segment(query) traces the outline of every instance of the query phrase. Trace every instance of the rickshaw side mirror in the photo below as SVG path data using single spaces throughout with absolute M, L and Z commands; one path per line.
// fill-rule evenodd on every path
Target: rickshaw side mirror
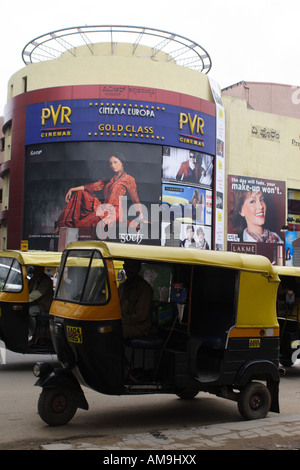
M 126 278 L 126 273 L 124 269 L 120 269 L 118 272 L 117 279 L 115 280 L 121 284 L 125 282 Z

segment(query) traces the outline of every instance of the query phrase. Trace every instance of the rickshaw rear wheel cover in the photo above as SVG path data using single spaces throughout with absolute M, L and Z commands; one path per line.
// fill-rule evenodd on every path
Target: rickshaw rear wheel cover
M 76 412 L 78 405 L 77 393 L 70 389 L 61 387 L 59 388 L 47 388 L 42 390 L 38 402 L 38 412 L 42 420 L 50 426 L 57 426 L 67 424 L 73 417 Z
M 260 419 L 265 417 L 268 413 L 270 409 L 271 403 L 271 397 L 270 393 L 268 389 L 264 384 L 257 382 L 252 382 L 245 386 L 242 390 L 238 402 L 238 408 L 240 413 L 242 417 L 249 420 L 252 419 Z

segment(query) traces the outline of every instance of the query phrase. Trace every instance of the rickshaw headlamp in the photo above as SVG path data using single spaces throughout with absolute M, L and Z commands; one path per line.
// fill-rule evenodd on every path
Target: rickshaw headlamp
M 35 377 L 40 377 L 41 373 L 40 375 L 41 368 L 40 370 L 40 365 L 39 363 L 35 363 L 33 367 L 33 373 Z
M 102 334 L 105 333 L 110 333 L 112 331 L 112 327 L 108 326 L 101 326 L 103 327 L 98 327 L 98 332 Z
M 49 367 L 49 364 L 41 362 L 36 362 L 33 367 L 33 373 L 35 377 L 40 377 L 46 375 L 50 373 L 52 369 L 50 365 Z

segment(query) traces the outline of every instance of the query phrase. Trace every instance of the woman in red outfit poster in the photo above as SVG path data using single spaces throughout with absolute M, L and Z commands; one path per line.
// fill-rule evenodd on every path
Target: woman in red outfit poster
M 59 218 L 57 225 L 57 231 L 62 227 L 97 227 L 96 230 L 98 238 L 107 238 L 110 228 L 115 224 L 123 221 L 123 214 L 121 200 L 119 199 L 129 194 L 139 220 L 143 220 L 142 206 L 139 199 L 135 179 L 127 173 L 124 168 L 125 160 L 121 153 L 115 152 L 109 159 L 110 168 L 114 174 L 110 181 L 101 180 L 85 185 L 70 188 L 65 196 L 66 206 L 63 210 Z M 104 196 L 104 200 L 103 205 L 99 200 L 94 193 L 103 190 Z

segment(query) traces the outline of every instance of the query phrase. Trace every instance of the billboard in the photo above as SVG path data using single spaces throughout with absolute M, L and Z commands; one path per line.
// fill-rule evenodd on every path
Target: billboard
M 84 141 L 110 141 L 164 144 L 181 148 L 192 148 L 214 155 L 215 151 L 215 116 L 201 111 L 173 105 L 148 101 L 126 100 L 114 100 L 110 99 L 102 100 L 75 99 L 44 103 L 38 103 L 27 106 L 26 119 L 26 131 L 25 144 L 28 145 L 36 143 Z
M 260 254 L 268 257 L 273 264 L 283 264 L 284 260 L 284 237 L 280 231 L 286 220 L 285 213 L 285 182 L 246 176 L 228 175 L 228 213 L 227 246 L 227 250 L 241 253 Z
M 199 249 L 202 232 L 208 243 L 201 242 L 203 246 L 212 248 L 212 190 L 214 183 L 214 166 L 216 147 L 215 111 L 210 104 L 198 99 L 196 107 L 188 108 L 181 105 L 180 94 L 173 93 L 174 102 L 155 101 L 155 90 L 143 88 L 137 100 L 137 91 L 130 87 L 115 87 L 116 99 L 105 97 L 97 99 L 75 99 L 35 103 L 27 106 L 25 141 L 26 145 L 23 231 L 21 239 L 28 240 L 30 249 L 57 249 L 61 228 L 72 229 L 77 240 L 94 239 L 136 243 L 166 244 L 166 238 L 174 240 L 174 224 L 180 223 L 174 245 L 180 244 L 190 221 L 199 229 Z M 176 203 L 176 216 L 165 208 L 171 205 L 166 201 L 178 191 L 189 203 L 187 207 Z M 191 211 L 190 216 L 184 213 L 178 218 L 178 208 Z M 173 228 L 165 231 L 167 222 Z M 103 91 L 109 94 L 103 85 Z
M 60 227 L 77 228 L 79 239 L 124 240 L 124 233 L 139 234 L 139 241 L 150 239 L 155 243 L 160 244 L 158 221 L 151 212 L 151 204 L 159 204 L 161 192 L 161 163 L 162 147 L 142 144 L 136 144 L 108 142 L 70 142 L 28 146 L 26 151 L 23 238 L 29 240 L 29 248 L 50 249 L 56 246 Z M 136 236 L 132 238 L 136 241 Z

